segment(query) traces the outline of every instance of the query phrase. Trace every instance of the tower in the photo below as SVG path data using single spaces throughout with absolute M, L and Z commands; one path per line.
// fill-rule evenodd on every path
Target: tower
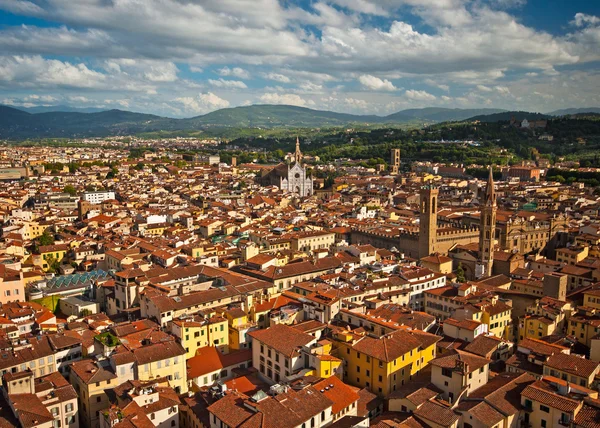
M 294 159 L 295 163 L 300 163 L 300 162 L 302 158 L 302 154 L 300 148 L 300 142 L 298 137 L 297 136 L 295 154 Z
M 479 247 L 478 260 L 475 271 L 475 276 L 478 278 L 491 276 L 492 274 L 496 221 L 497 204 L 494 186 L 492 167 L 490 166 L 487 184 L 485 190 L 485 194 L 481 204 Z
M 428 256 L 435 252 L 437 240 L 437 205 L 439 192 L 438 188 L 432 185 L 424 185 L 420 191 L 420 211 L 419 215 L 420 223 L 419 227 L 418 256 L 420 258 Z
M 391 149 L 391 153 L 390 170 L 391 174 L 397 174 L 399 173 L 400 163 L 400 149 Z

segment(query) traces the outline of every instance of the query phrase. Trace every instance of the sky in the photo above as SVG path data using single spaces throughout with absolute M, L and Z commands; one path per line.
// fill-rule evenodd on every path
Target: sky
M 431 107 L 468 108 L 484 107 L 546 112 L 562 108 L 600 106 L 600 0 L 4 0 L 0 0 L 0 104 L 28 107 L 47 105 L 112 108 L 176 117 L 192 117 L 222 108 L 258 104 L 286 104 L 348 113 L 385 115 L 407 108 Z

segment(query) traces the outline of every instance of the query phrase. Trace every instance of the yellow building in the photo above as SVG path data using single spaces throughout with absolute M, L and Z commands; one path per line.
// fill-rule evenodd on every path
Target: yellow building
M 208 346 L 216 346 L 223 352 L 227 352 L 229 344 L 229 331 L 227 319 L 222 317 L 211 314 L 211 316 L 203 317 L 200 315 L 195 315 L 185 319 L 177 319 L 170 322 L 169 327 L 170 332 L 178 338 L 181 345 L 185 350 L 187 359 L 191 358 L 196 355 L 197 349 Z
M 558 353 L 548 357 L 544 364 L 543 374 L 547 376 L 552 376 L 569 382 L 574 385 L 577 385 L 588 388 L 596 388 L 597 384 L 596 377 L 600 371 L 600 363 L 575 355 Z
M 35 221 L 25 221 L 22 228 L 20 232 L 25 239 L 31 240 L 35 239 L 39 237 L 43 234 L 45 230 L 49 228 L 50 224 L 44 223 L 46 224 L 41 224 Z
M 584 398 L 597 399 L 598 393 L 589 389 L 570 384 L 557 378 L 545 376 L 543 379 L 527 386 L 521 393 L 521 403 L 524 410 L 524 425 L 534 427 L 587 426 L 587 424 L 573 424 L 579 413 L 584 408 Z M 596 409 L 591 407 L 592 412 L 595 413 Z M 590 421 L 596 418 L 591 416 Z
M 257 328 L 257 324 L 249 319 L 249 316 L 240 308 L 236 308 L 224 312 L 223 314 L 227 321 L 228 325 L 228 345 L 231 350 L 247 349 L 250 348 L 250 339 L 247 333 Z
M 435 344 L 442 338 L 419 330 L 399 330 L 378 338 L 357 335 L 346 331 L 336 333 L 335 337 L 338 357 L 344 360 L 344 381 L 352 385 L 369 389 L 381 396 L 385 396 L 411 380 L 413 376 L 426 366 L 436 355 Z
M 136 365 L 137 379 L 141 381 L 148 381 L 162 378 L 166 378 L 170 387 L 174 389 L 177 394 L 181 394 L 187 392 L 188 388 L 187 379 L 186 358 L 186 352 L 180 344 L 174 341 L 153 344 L 141 347 L 132 351 L 135 358 Z
M 143 236 L 162 236 L 165 232 L 166 228 L 167 230 L 168 225 L 163 223 L 158 223 L 156 224 L 148 225 L 144 228 L 140 228 L 140 232 L 142 232 Z
M 481 307 L 482 313 L 481 322 L 488 325 L 488 331 L 498 337 L 513 340 L 512 325 L 512 306 L 502 301 L 498 300 L 498 296 L 495 296 L 490 304 L 482 304 Z
M 335 233 L 322 231 L 308 231 L 306 232 L 300 232 L 292 236 L 291 241 L 292 249 L 296 251 L 304 251 L 309 252 L 318 249 L 327 249 L 335 243 Z
M 57 262 L 60 263 L 65 257 L 70 248 L 67 244 L 59 244 L 55 245 L 40 246 L 38 250 L 39 254 L 34 254 L 34 264 L 40 266 L 45 272 L 51 269 L 53 263 Z
M 583 260 L 588 257 L 589 251 L 589 246 L 582 246 L 580 247 L 561 248 L 556 250 L 556 261 L 565 263 L 575 265 Z
M 526 315 L 519 317 L 519 332 L 518 330 L 519 341 L 525 338 L 538 339 L 558 332 L 562 332 L 565 324 L 567 315 L 571 314 L 572 308 L 571 303 L 562 301 L 546 296 L 545 296 L 526 309 Z
M 519 318 L 519 340 L 522 340 L 526 338 L 533 339 L 538 339 L 553 334 L 556 329 L 556 324 L 550 319 L 544 316 L 534 315 L 527 315 Z
M 596 309 L 600 309 L 600 289 L 591 289 L 589 290 L 584 292 L 584 297 L 583 306 L 592 308 Z
M 83 426 L 91 427 L 98 426 L 99 422 L 99 413 L 110 406 L 105 390 L 117 387 L 120 383 L 118 377 L 110 367 L 106 368 L 89 359 L 72 363 L 70 374 L 70 381 L 79 397 L 79 415 Z M 121 379 L 124 381 L 128 379 Z
M 600 333 L 600 315 L 598 314 L 596 309 L 589 307 L 583 307 L 578 310 L 578 312 L 570 317 L 567 330 L 567 333 L 577 338 L 578 342 L 586 346 L 591 347 L 591 339 Z

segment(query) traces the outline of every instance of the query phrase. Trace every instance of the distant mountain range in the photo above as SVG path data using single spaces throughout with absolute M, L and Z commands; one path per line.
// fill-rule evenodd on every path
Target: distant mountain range
M 56 108 L 69 108 L 76 111 L 47 111 L 53 107 L 42 107 L 43 111 L 31 111 L 0 105 L 0 139 L 16 139 L 62 137 L 74 138 L 116 135 L 129 135 L 143 132 L 197 130 L 209 128 L 284 127 L 322 127 L 356 125 L 424 123 L 435 123 L 449 121 L 458 121 L 474 118 L 485 121 L 509 120 L 512 115 L 521 118 L 537 119 L 550 116 L 524 112 L 510 112 L 499 109 L 464 109 L 430 108 L 404 110 L 387 116 L 357 115 L 315 110 L 306 108 L 286 105 L 257 105 L 222 109 L 200 116 L 183 119 L 176 119 L 147 114 L 119 110 L 97 111 L 89 112 L 70 107 L 58 106 Z
M 587 108 L 572 108 L 557 110 L 547 113 L 548 115 L 555 116 L 559 116 L 579 114 L 586 113 L 595 113 L 600 114 L 600 107 L 591 107 Z
M 14 107 L 14 108 L 31 113 L 37 113 L 60 112 L 67 112 L 90 113 L 95 113 L 104 111 L 108 110 L 106 108 L 90 107 L 75 107 L 64 105 L 55 105 L 53 106 L 46 106 L 24 107 Z

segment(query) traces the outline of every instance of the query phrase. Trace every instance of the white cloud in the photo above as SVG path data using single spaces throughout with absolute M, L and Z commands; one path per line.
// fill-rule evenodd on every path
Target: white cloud
M 269 80 L 271 80 L 283 83 L 290 83 L 291 79 L 285 75 L 271 72 L 263 74 L 263 77 Z
M 311 82 L 307 81 L 302 83 L 299 86 L 300 91 L 307 93 L 321 93 L 323 90 L 323 85 L 318 84 Z
M 88 98 L 84 96 L 69 96 L 68 99 L 69 101 L 77 103 L 89 103 L 94 101 Z
M 32 94 L 23 98 L 23 101 L 28 102 L 52 103 L 58 102 L 58 98 L 55 97 L 50 95 L 42 95 Z
M 208 82 L 213 86 L 221 88 L 236 89 L 246 89 L 247 85 L 243 82 L 242 81 L 226 80 L 222 78 L 220 78 L 217 80 L 209 79 Z
M 189 113 L 200 114 L 219 109 L 229 107 L 230 103 L 226 100 L 219 97 L 213 93 L 208 92 L 199 94 L 195 97 L 180 97 L 173 100 L 175 103 L 180 105 L 183 113 Z
M 178 68 L 173 62 L 167 62 L 159 65 L 149 65 L 148 69 L 144 74 L 145 78 L 152 82 L 172 82 L 177 80 L 177 76 Z
M 419 90 L 407 90 L 404 95 L 408 98 L 412 100 L 419 101 L 435 101 L 436 97 L 433 95 L 425 91 Z
M 228 67 L 224 67 L 218 70 L 219 75 L 224 76 L 228 76 L 237 77 L 243 79 L 249 79 L 250 77 L 250 73 L 246 70 L 239 67 L 230 68 Z
M 344 99 L 344 103 L 351 107 L 353 109 L 361 110 L 366 111 L 369 109 L 370 105 L 366 100 L 353 98 L 352 97 L 348 97 Z
M 510 90 L 508 87 L 504 86 L 496 86 L 495 89 L 497 92 L 504 96 L 508 96 L 512 95 Z
M 192 65 L 189 67 L 191 72 L 196 73 L 203 73 L 204 69 L 198 66 Z
M 380 91 L 395 91 L 397 88 L 389 80 L 385 79 L 381 79 L 377 77 L 370 75 L 361 75 L 358 80 L 364 87 L 371 90 Z
M 266 93 L 261 96 L 260 99 L 261 102 L 267 104 L 279 104 L 301 106 L 311 105 L 315 103 L 312 101 L 308 101 L 298 95 L 294 94 L 281 94 L 272 92 L 270 93 Z
M 9 56 L 7 57 L 0 57 L 0 86 L 4 83 L 17 86 L 30 87 L 65 87 L 88 88 L 101 88 L 106 78 L 102 73 L 89 69 L 85 64 L 74 64 L 57 60 L 48 60 L 44 59 L 40 56 L 29 57 L 25 56 Z
M 572 23 L 578 27 L 589 25 L 595 26 L 596 25 L 600 25 L 600 17 L 592 15 L 581 13 L 577 13 Z
M 483 85 L 477 85 L 476 87 L 478 91 L 483 92 L 492 92 L 493 90 L 493 89 L 487 86 Z

